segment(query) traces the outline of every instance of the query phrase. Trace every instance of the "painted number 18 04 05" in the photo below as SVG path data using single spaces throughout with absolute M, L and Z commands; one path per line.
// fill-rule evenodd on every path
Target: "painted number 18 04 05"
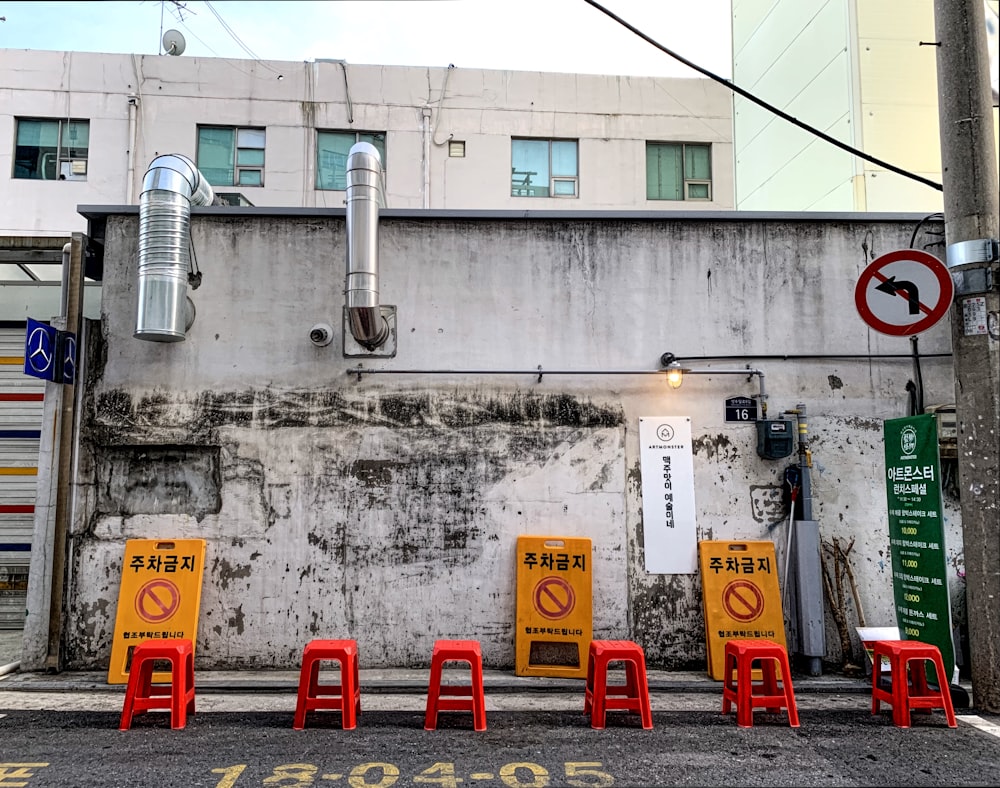
M 614 784 L 614 778 L 604 770 L 601 762 L 565 762 L 562 766 L 562 774 L 552 775 L 546 768 L 536 763 L 518 762 L 504 764 L 495 772 L 477 771 L 459 776 L 452 762 L 437 762 L 409 778 L 413 783 L 436 785 L 446 788 L 458 788 L 459 783 L 497 781 L 511 788 L 549 788 L 553 776 L 563 779 L 565 785 L 587 788 L 603 788 Z M 314 785 L 318 783 L 343 781 L 352 788 L 388 788 L 401 779 L 401 771 L 395 764 L 382 762 L 361 763 L 345 772 L 327 772 L 312 764 L 302 763 L 285 764 L 274 767 L 271 774 L 263 779 L 263 786 L 280 786 L 291 788 Z M 221 776 L 215 788 L 234 788 L 247 768 L 245 763 L 211 770 Z

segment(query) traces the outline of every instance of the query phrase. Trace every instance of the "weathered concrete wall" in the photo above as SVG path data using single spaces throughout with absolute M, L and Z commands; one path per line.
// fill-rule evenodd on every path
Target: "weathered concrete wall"
M 196 210 L 192 231 L 204 282 L 192 295 L 199 314 L 184 343 L 162 344 L 134 340 L 137 216 L 116 214 L 107 220 L 102 319 L 89 349 L 68 600 L 67 662 L 72 668 L 103 668 L 109 659 L 125 539 L 202 537 L 209 541 L 198 637 L 198 661 L 206 667 L 294 667 L 308 638 L 356 637 L 366 666 L 422 666 L 437 637 L 478 637 L 488 665 L 510 667 L 514 661 L 516 536 L 523 534 L 591 537 L 593 541 L 594 635 L 638 639 L 652 665 L 704 667 L 704 626 L 698 575 L 655 576 L 644 571 L 638 421 L 643 416 L 683 415 L 692 417 L 699 539 L 785 539 L 781 462 L 758 458 L 754 425 L 724 422 L 723 399 L 757 393 L 757 382 L 741 375 L 689 375 L 681 389 L 671 390 L 660 375 L 600 374 L 612 370 L 657 370 L 660 355 L 738 357 L 692 364 L 720 369 L 749 364 L 765 371 L 771 416 L 804 403 L 812 440 L 814 512 L 824 539 L 854 540 L 852 560 L 869 626 L 893 624 L 881 441 L 882 419 L 906 415 L 911 342 L 869 332 L 854 310 L 854 282 L 872 257 L 907 245 L 918 217 L 764 218 L 632 218 L 461 217 L 386 211 L 381 232 L 381 302 L 398 308 L 398 353 L 394 359 L 344 358 L 341 344 L 345 243 L 343 211 L 286 216 Z M 952 401 L 950 358 L 924 358 L 921 368 L 927 404 Z M 949 505 L 946 515 L 950 560 L 962 568 L 958 510 Z M 949 353 L 949 334 L 940 325 L 921 336 L 921 353 Z M 338 335 L 328 347 L 313 347 L 307 333 L 316 322 L 332 323 Z M 841 658 L 831 623 L 827 657 Z M 358 365 L 396 374 L 352 375 Z M 585 375 L 531 372 L 593 370 Z

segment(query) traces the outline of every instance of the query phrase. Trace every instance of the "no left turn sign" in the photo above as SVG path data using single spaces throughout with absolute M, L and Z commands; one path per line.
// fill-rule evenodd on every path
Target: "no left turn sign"
M 855 289 L 855 303 L 860 316 L 868 326 L 881 333 L 896 336 L 909 336 L 926 330 L 938 322 L 948 311 L 952 303 L 954 291 L 951 275 L 944 263 L 929 253 L 914 249 L 905 249 L 888 253 L 877 258 L 861 273 Z

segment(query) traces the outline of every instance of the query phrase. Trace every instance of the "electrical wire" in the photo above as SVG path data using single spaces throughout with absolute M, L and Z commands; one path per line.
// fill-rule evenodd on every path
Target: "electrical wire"
M 251 49 L 242 40 L 226 22 L 221 15 L 208 0 L 204 0 L 204 4 L 215 17 L 223 28 L 240 47 L 245 52 L 257 63 L 281 77 L 281 73 L 271 67 L 265 62 Z
M 778 108 L 760 99 L 731 81 L 723 78 L 697 65 L 659 43 L 623 19 L 593 0 L 583 1 L 605 14 L 653 46 L 687 66 L 707 77 L 727 87 L 731 90 L 770 112 L 829 143 L 843 150 L 904 177 L 908 178 L 943 192 L 943 185 L 902 169 L 852 147 L 797 119 Z
M 942 221 L 944 220 L 944 214 L 940 212 L 935 212 L 923 217 L 914 228 L 909 245 L 913 249 L 919 231 L 924 224 L 933 219 L 938 219 Z

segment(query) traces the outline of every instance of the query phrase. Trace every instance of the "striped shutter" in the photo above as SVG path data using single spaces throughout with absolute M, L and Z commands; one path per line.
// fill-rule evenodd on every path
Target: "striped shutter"
M 18 628 L 23 626 L 36 494 L 37 468 L 45 382 L 23 373 L 25 326 L 12 328 L 0 326 L 0 628 Z

